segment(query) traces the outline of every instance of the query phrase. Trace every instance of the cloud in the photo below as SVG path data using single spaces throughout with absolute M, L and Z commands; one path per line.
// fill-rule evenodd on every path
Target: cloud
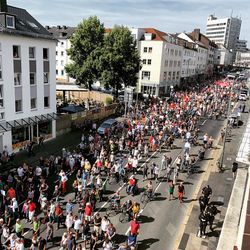
M 106 27 L 111 27 L 115 24 L 121 24 L 136 27 L 154 27 L 167 32 L 171 32 L 190 31 L 198 27 L 205 31 L 206 20 L 208 15 L 213 13 L 219 17 L 226 17 L 231 15 L 232 10 L 234 10 L 233 15 L 241 16 L 243 21 L 241 36 L 250 40 L 250 35 L 247 30 L 250 25 L 250 21 L 248 13 L 249 7 L 249 0 L 237 0 L 237 7 L 234 0 L 211 0 L 207 1 L 193 0 L 70 0 L 45 0 L 41 1 L 35 0 L 8 0 L 9 4 L 26 9 L 44 25 L 67 25 L 76 26 L 82 19 L 94 14 L 104 23 Z

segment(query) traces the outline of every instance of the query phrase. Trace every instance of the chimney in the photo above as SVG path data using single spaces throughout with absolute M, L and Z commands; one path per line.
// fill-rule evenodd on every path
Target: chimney
M 50 28 L 50 26 L 45 26 L 45 27 L 48 31 Z
M 200 29 L 194 29 L 194 33 L 193 31 L 194 35 L 194 39 L 197 41 L 201 40 L 200 39 Z
M 7 1 L 5 0 L 0 0 L 0 12 L 8 12 Z
M 67 28 L 67 26 L 63 25 L 63 29 L 66 30 Z
M 61 29 L 61 26 L 59 25 L 58 24 L 57 29 Z

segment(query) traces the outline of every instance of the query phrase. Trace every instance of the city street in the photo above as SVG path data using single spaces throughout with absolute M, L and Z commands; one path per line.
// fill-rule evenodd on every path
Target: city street
M 171 201 L 168 200 L 168 184 L 164 177 L 166 173 L 161 171 L 161 182 L 157 183 L 153 181 L 156 196 L 154 200 L 149 203 L 144 207 L 141 207 L 141 215 L 139 219 L 141 224 L 140 234 L 138 238 L 138 249 L 147 249 L 153 247 L 156 249 L 174 249 L 175 242 L 187 211 L 193 200 L 192 201 L 193 194 L 199 182 L 200 177 L 209 161 L 212 159 L 211 156 L 214 151 L 213 149 L 206 153 L 205 160 L 197 163 L 196 167 L 198 171 L 187 179 L 187 173 L 180 173 L 178 181 L 184 181 L 185 193 L 184 203 L 179 203 L 178 199 Z M 202 137 L 204 133 L 207 133 L 214 138 L 218 137 L 225 121 L 223 120 L 203 120 L 200 121 L 200 137 Z M 161 153 L 157 152 L 153 153 L 147 160 L 150 164 L 154 162 L 160 165 L 163 154 L 166 153 L 172 157 L 174 162 L 178 155 L 183 156 L 183 140 L 177 139 L 175 144 L 176 148 L 170 151 L 163 149 Z M 114 241 L 119 244 L 124 241 L 129 228 L 129 223 L 120 223 L 118 219 L 119 215 L 110 218 L 117 231 Z M 121 197 L 123 202 L 129 199 L 140 202 L 140 195 L 133 197 L 127 195 L 124 187 L 122 188 L 117 185 L 107 185 L 107 189 L 106 193 L 110 195 L 114 193 L 116 190 L 120 190 Z M 60 241 L 62 235 L 66 228 L 60 228 L 59 230 L 55 230 L 54 236 L 56 242 Z M 100 212 L 101 216 L 105 214 L 107 202 L 97 204 L 97 208 L 96 210 Z M 139 188 L 143 188 L 147 183 L 142 181 L 142 177 L 140 174 L 135 176 L 139 179 Z M 68 199 L 73 199 L 73 193 L 71 193 L 66 195 L 62 201 L 65 205 Z M 200 146 L 191 148 L 191 155 L 197 155 Z M 25 233 L 25 238 L 30 239 L 32 234 L 31 231 Z M 141 166 L 143 166 L 145 159 L 141 160 Z M 50 249 L 58 249 L 58 245 L 57 247 L 53 247 Z M 74 210 L 77 211 L 78 207 L 75 206 Z M 45 231 L 41 234 L 45 237 Z

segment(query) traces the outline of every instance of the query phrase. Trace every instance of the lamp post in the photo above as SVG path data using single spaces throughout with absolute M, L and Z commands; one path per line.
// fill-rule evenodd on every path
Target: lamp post
M 225 149 L 226 140 L 227 136 L 228 128 L 228 123 L 231 111 L 231 100 L 232 86 L 230 86 L 229 99 L 227 114 L 227 121 L 225 130 L 225 134 L 223 142 L 222 154 L 221 155 L 220 161 L 219 163 L 221 168 L 223 168 L 224 159 Z

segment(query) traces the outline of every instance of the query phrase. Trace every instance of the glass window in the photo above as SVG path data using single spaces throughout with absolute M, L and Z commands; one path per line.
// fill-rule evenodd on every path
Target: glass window
M 35 57 L 35 47 L 29 47 L 29 57 L 30 59 L 34 59 Z
M 61 60 L 61 66 L 64 66 L 64 60 Z
M 61 75 L 64 76 L 64 70 L 61 70 Z
M 0 119 L 3 120 L 4 118 L 4 112 L 0 113 Z
M 56 57 L 58 55 L 58 51 L 56 51 Z
M 146 59 L 143 59 L 143 63 L 145 66 L 146 62 Z
M 48 60 L 49 58 L 49 49 L 47 48 L 43 48 L 43 58 L 44 60 Z
M 0 80 L 2 80 L 2 56 L 0 54 Z
M 152 53 L 152 47 L 149 47 L 148 50 L 149 53 Z
M 32 85 L 36 84 L 36 77 L 35 73 L 30 73 L 30 85 Z
M 48 83 L 49 81 L 49 73 L 44 73 L 44 83 Z
M 3 85 L 0 85 L 0 99 L 3 99 Z
M 61 51 L 61 56 L 64 56 L 64 51 Z
M 20 46 L 18 46 L 14 45 L 13 48 L 13 57 L 16 58 L 20 58 Z
M 142 79 L 150 80 L 150 71 L 142 71 Z
M 14 16 L 11 16 L 7 15 L 6 18 L 6 27 L 9 28 L 15 28 L 15 20 Z
M 163 80 L 165 81 L 167 77 L 167 72 L 164 72 L 163 75 Z
M 58 70 L 56 68 L 56 75 L 58 75 Z
M 148 59 L 148 65 L 151 65 L 151 59 Z
M 44 98 L 44 107 L 49 107 L 49 97 L 47 96 L 45 97 Z
M 21 85 L 22 84 L 21 79 L 21 73 L 15 73 L 14 76 L 14 85 L 17 86 Z
M 21 112 L 22 110 L 22 100 L 16 100 L 15 103 L 15 112 Z
M 61 47 L 65 46 L 64 45 L 64 42 L 61 42 Z
M 31 98 L 31 109 L 36 109 L 36 98 Z
M 143 53 L 147 53 L 148 49 L 147 47 L 144 47 L 143 51 L 145 52 Z

